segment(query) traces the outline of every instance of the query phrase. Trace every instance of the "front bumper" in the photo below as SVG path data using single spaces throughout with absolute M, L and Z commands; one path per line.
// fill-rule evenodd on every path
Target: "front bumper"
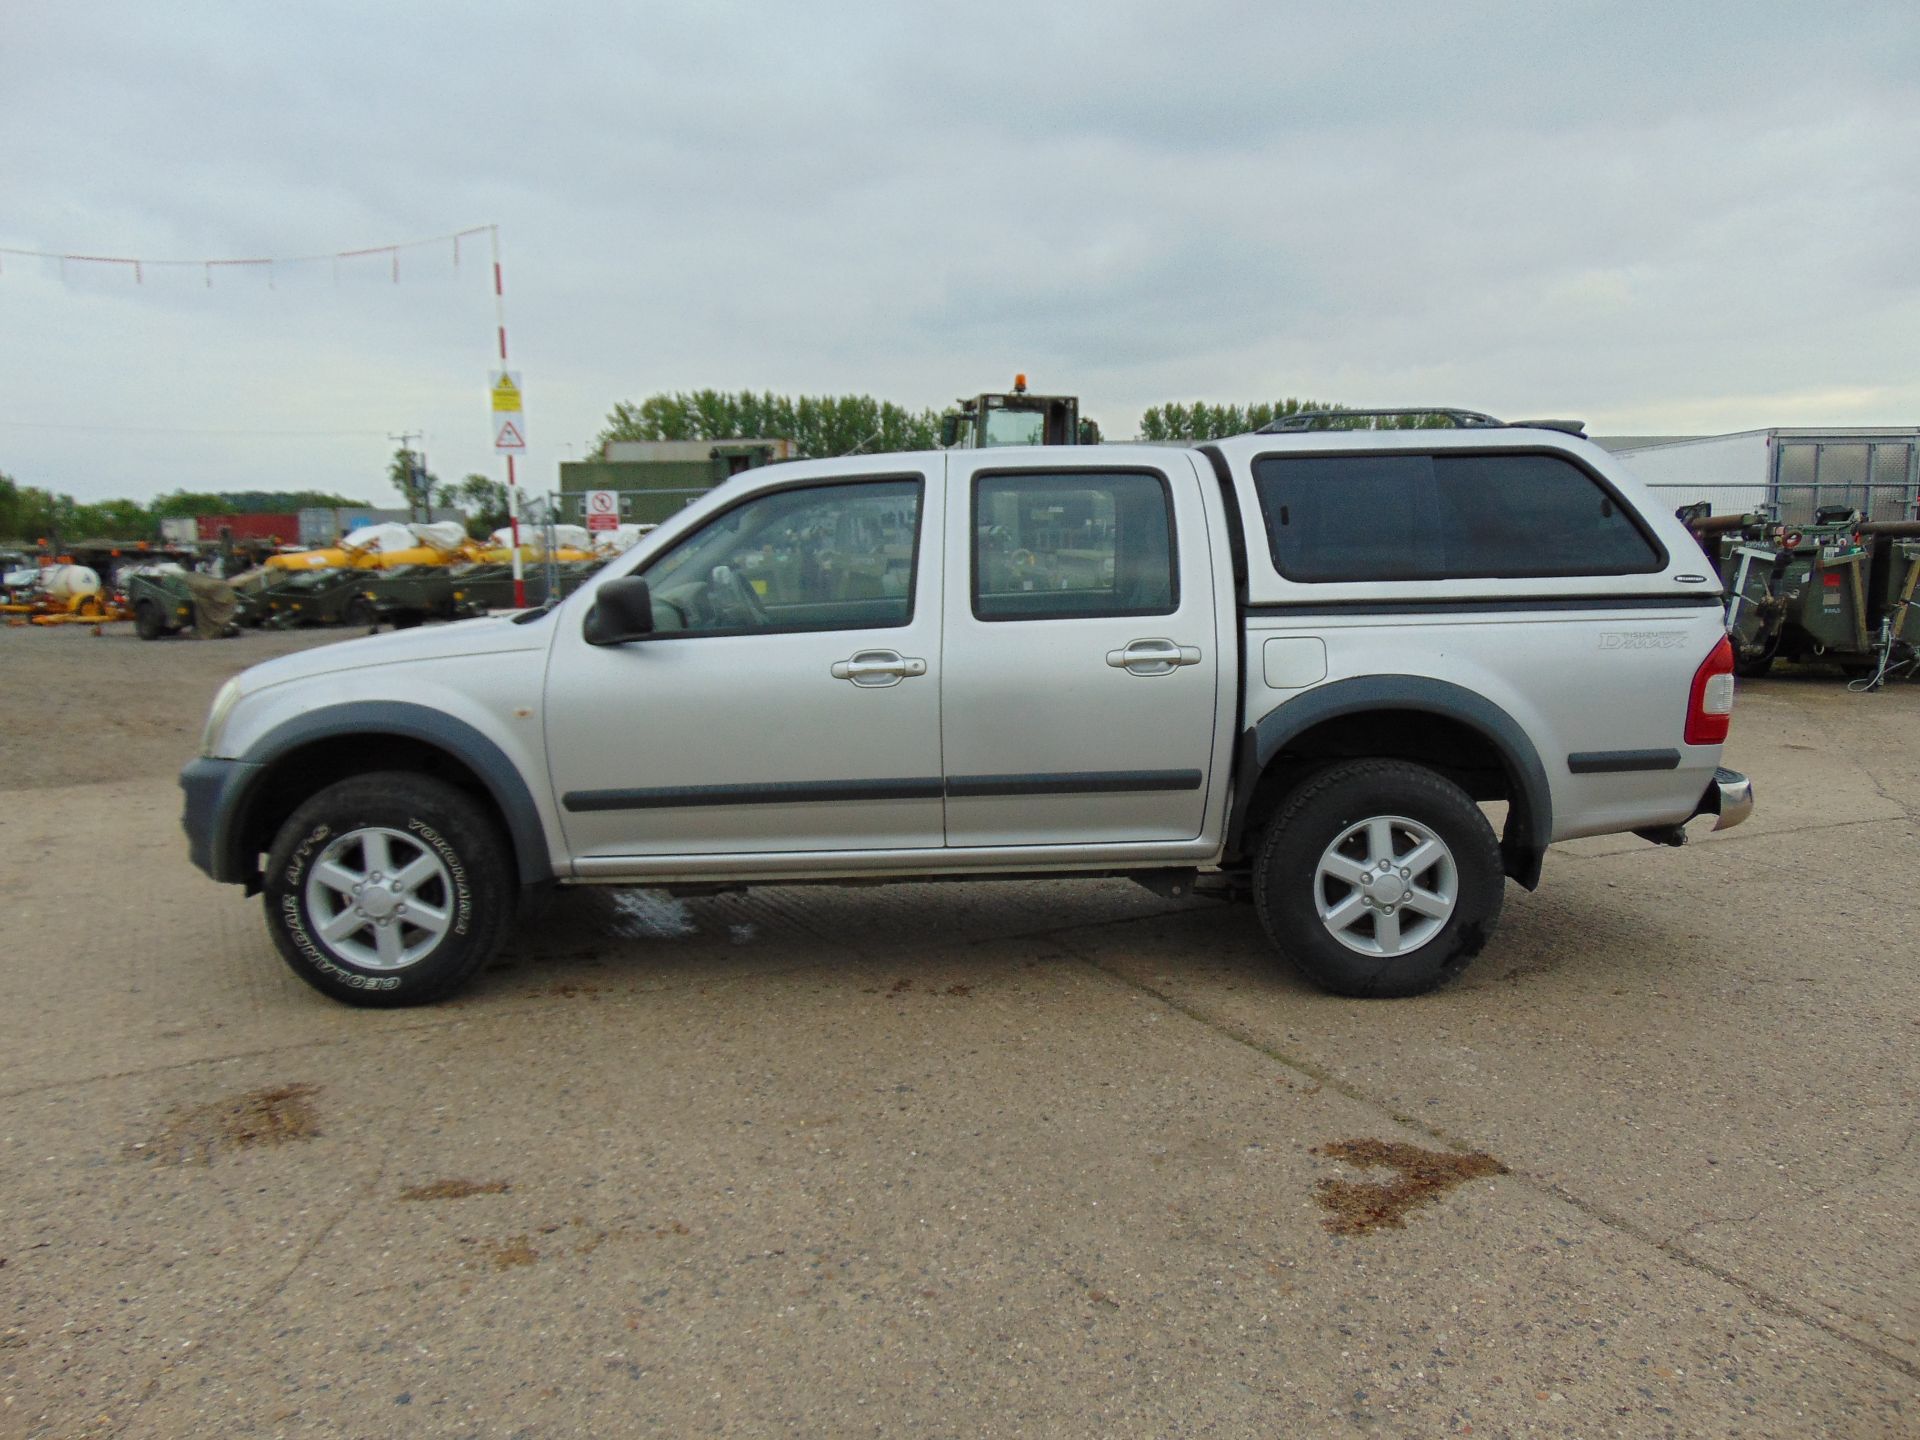
M 1716 769 L 1715 778 L 1704 793 L 1695 811 L 1695 815 L 1712 814 L 1718 817 L 1713 830 L 1717 832 L 1742 824 L 1750 815 L 1754 804 L 1752 781 L 1744 775 L 1723 767 Z
M 182 823 L 187 835 L 191 862 L 215 880 L 225 883 L 246 883 L 253 879 L 233 843 L 247 793 L 265 767 L 236 760 L 201 757 L 190 762 L 181 770 L 180 783 L 185 795 Z

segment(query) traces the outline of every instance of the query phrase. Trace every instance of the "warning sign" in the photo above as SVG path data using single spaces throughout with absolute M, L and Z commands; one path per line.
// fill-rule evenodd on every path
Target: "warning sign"
M 593 533 L 616 531 L 619 523 L 619 498 L 617 492 L 609 490 L 595 490 L 585 493 L 586 528 Z
M 526 432 L 519 372 L 493 371 L 490 383 L 490 396 L 494 448 L 498 453 L 523 454 L 526 449 Z

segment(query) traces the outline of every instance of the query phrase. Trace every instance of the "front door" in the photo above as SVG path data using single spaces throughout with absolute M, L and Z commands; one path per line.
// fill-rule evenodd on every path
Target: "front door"
M 937 534 L 943 484 L 940 470 L 875 456 L 748 496 L 637 569 L 652 589 L 656 634 L 625 645 L 593 647 L 580 634 L 586 608 L 562 610 L 548 675 L 546 710 L 549 764 L 570 848 L 580 858 L 938 847 L 943 842 L 939 740 L 940 553 L 918 541 L 930 515 Z
M 1058 845 L 1192 840 L 1201 834 L 1213 755 L 1220 660 L 1213 575 L 1198 477 L 1187 454 L 1173 451 L 1161 465 L 1117 464 L 1092 448 L 1013 467 L 987 450 L 948 455 L 946 617 L 942 724 L 949 846 Z

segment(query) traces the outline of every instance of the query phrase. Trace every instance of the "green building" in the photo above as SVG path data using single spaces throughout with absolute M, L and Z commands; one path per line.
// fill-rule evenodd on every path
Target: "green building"
M 563 500 L 563 521 L 584 523 L 586 491 L 612 490 L 620 496 L 620 522 L 631 524 L 658 524 L 732 475 L 742 471 L 794 458 L 793 442 L 783 439 L 753 439 L 713 441 L 617 441 L 605 443 L 600 457 L 560 465 L 560 487 Z

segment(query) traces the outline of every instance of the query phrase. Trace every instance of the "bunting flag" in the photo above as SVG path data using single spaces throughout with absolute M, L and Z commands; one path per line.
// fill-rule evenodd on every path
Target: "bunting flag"
M 83 278 L 143 286 L 160 277 L 197 279 L 208 289 L 215 288 L 216 277 L 249 276 L 277 289 L 281 281 L 323 278 L 338 286 L 344 275 L 360 279 L 373 272 L 393 284 L 401 283 L 404 253 L 408 272 L 440 271 L 449 259 L 455 272 L 462 267 L 462 242 L 493 234 L 497 226 L 483 225 L 425 238 L 318 254 L 275 257 L 164 259 L 39 250 L 0 246 L 0 279 L 7 275 L 10 261 L 35 260 L 57 271 L 60 281 L 70 284 Z

